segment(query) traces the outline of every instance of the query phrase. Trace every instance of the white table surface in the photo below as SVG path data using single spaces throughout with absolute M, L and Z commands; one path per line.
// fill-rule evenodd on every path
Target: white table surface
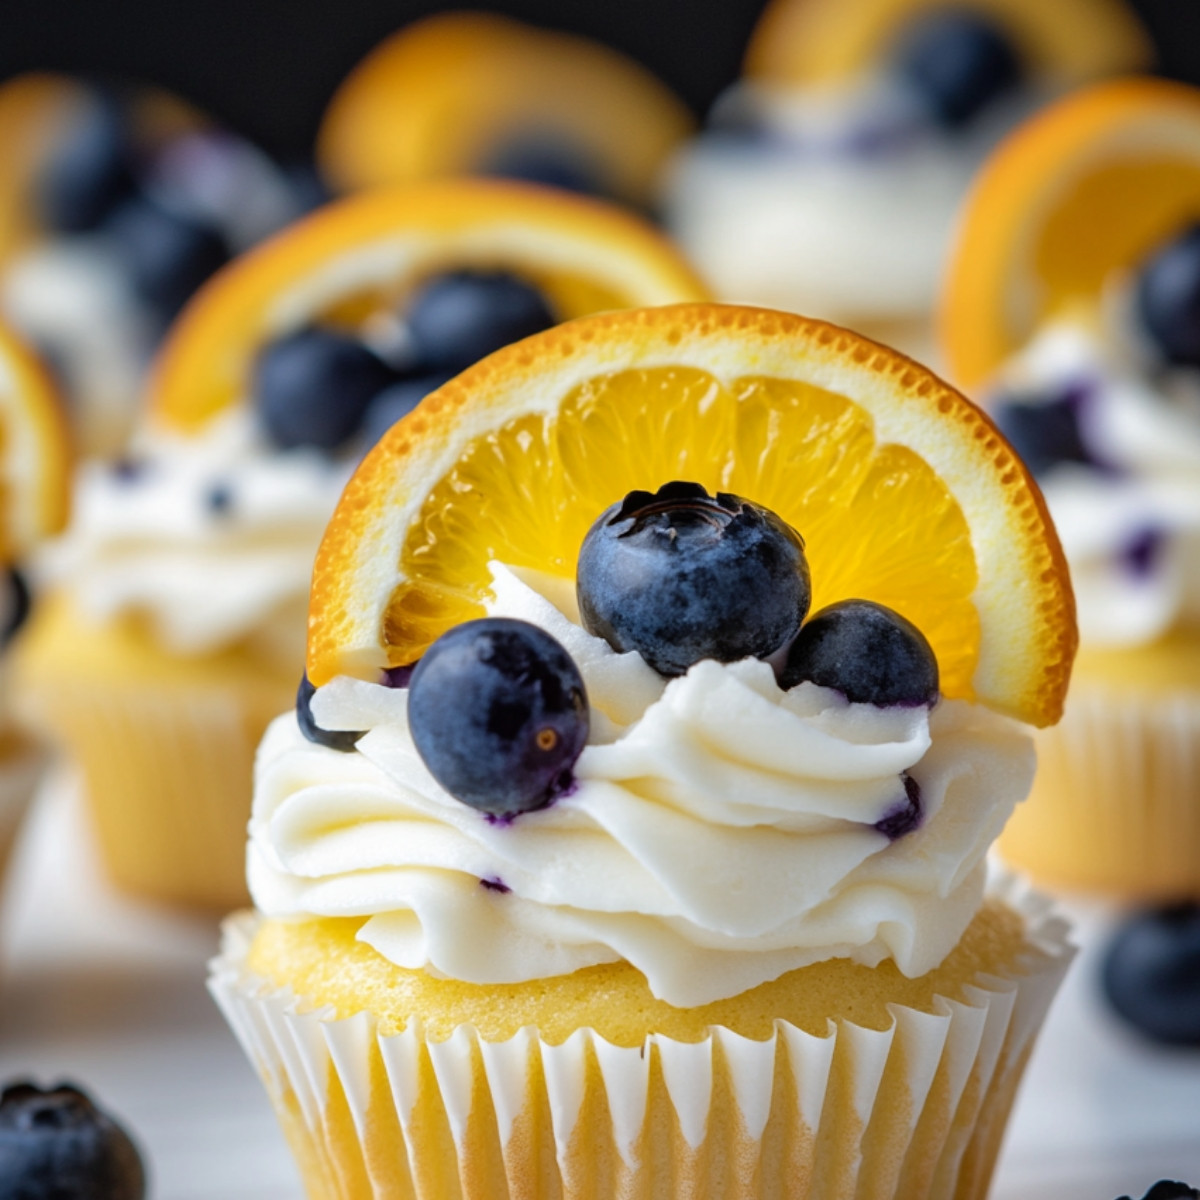
M 47 788 L 30 822 L 9 879 L 0 937 L 0 1081 L 24 1075 L 43 1082 L 69 1077 L 90 1089 L 131 1126 L 150 1163 L 152 1200 L 302 1200 L 303 1193 L 264 1093 L 204 989 L 205 963 L 217 945 L 212 924 L 137 906 L 110 893 L 97 873 L 73 789 L 60 779 Z M 1083 949 L 1051 1014 L 1020 1094 L 991 1200 L 1113 1200 L 1125 1192 L 1138 1199 L 1155 1179 L 1173 1176 L 1200 1186 L 1200 1053 L 1151 1048 L 1117 1025 L 1103 1009 L 1096 987 L 1097 951 L 1112 917 L 1103 907 L 1076 900 L 1068 902 Z

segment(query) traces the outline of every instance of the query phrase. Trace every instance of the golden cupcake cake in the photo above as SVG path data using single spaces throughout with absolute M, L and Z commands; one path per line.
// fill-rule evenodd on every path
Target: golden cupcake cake
M 270 719 L 290 702 L 301 674 L 309 578 L 319 539 L 354 464 L 381 431 L 453 372 L 509 340 L 590 311 L 701 296 L 701 286 L 675 251 L 643 222 L 606 206 L 540 189 L 480 181 L 375 191 L 326 207 L 221 272 L 197 295 L 168 339 L 153 373 L 144 425 L 125 459 L 88 466 L 81 480 L 75 523 L 54 556 L 55 593 L 33 629 L 22 660 L 31 706 L 81 765 L 108 869 L 118 885 L 151 897 L 226 909 L 244 901 L 244 843 L 254 749 Z
M 1039 735 L 1039 771 L 1032 800 L 1019 811 L 1000 844 L 1004 855 L 1048 881 L 1146 899 L 1200 898 L 1200 868 L 1191 849 L 1200 837 L 1200 322 L 1200 91 L 1165 81 L 1135 78 L 1095 86 L 1059 103 L 1013 134 L 983 171 L 966 208 L 942 304 L 943 344 L 953 376 L 984 402 L 1036 473 L 1063 540 L 1078 597 L 1082 646 L 1067 714 L 1060 725 Z
M 136 419 L 144 371 L 163 332 L 187 297 L 227 260 L 299 216 L 307 204 L 296 183 L 257 149 L 170 93 L 147 86 L 102 85 L 65 75 L 36 73 L 17 76 L 0 85 L 0 147 L 7 168 L 0 189 L 0 312 L 43 352 L 63 386 L 79 448 L 84 455 L 114 455 L 123 447 Z
M 27 560 L 41 542 L 60 531 L 67 519 L 72 456 L 61 403 L 56 388 L 39 360 L 7 326 L 0 325 L 0 874 L 8 861 L 22 818 L 42 776 L 47 756 L 41 744 L 25 730 L 15 713 L 11 663 L 13 644 L 20 637 L 33 608 L 39 603 L 31 590 L 27 574 Z
M 517 1195 L 807 1198 L 830 1195 L 983 1198 L 1023 1065 L 1069 956 L 1061 922 L 1007 879 L 987 885 L 986 852 L 1034 774 L 1030 727 L 1058 719 L 1076 644 L 1071 593 L 1061 552 L 1039 495 L 1011 450 L 978 409 L 911 360 L 835 326 L 768 311 L 700 303 L 585 317 L 509 346 L 457 376 L 391 429 L 356 470 L 325 534 L 313 574 L 305 691 L 267 731 L 257 761 L 247 869 L 257 911 L 231 918 L 210 987 L 263 1078 L 314 1199 Z
M 1150 44 L 1125 0 L 775 0 L 764 9 L 746 53 L 742 78 L 717 101 L 706 131 L 677 155 L 666 177 L 664 207 L 669 227 L 724 300 L 772 305 L 848 324 L 924 356 L 931 344 L 929 325 L 957 209 L 974 173 L 1003 132 L 1056 94 L 1102 76 L 1144 68 L 1150 61 Z
M 463 175 L 492 175 L 566 187 L 647 209 L 655 202 L 658 175 L 666 158 L 694 128 L 686 105 L 644 67 L 610 47 L 574 35 L 537 28 L 499 14 L 466 11 L 437 14 L 412 23 L 382 42 L 353 70 L 330 100 L 317 138 L 317 162 L 328 185 L 340 191 Z

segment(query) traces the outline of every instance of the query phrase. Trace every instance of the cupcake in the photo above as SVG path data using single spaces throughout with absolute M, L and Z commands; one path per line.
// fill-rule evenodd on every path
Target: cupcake
M 1013 454 L 974 408 L 914 362 L 839 328 L 764 310 L 687 305 L 583 318 L 500 351 L 447 384 L 391 430 L 357 469 L 327 530 L 314 571 L 305 691 L 270 728 L 259 751 L 247 865 L 256 911 L 231 918 L 210 986 L 266 1084 L 313 1197 L 532 1195 L 983 1197 L 1023 1065 L 1069 955 L 1061 922 L 1008 879 L 987 886 L 986 851 L 1034 773 L 1028 726 L 1057 719 L 1075 642 L 1069 583 L 1045 508 Z
M 1063 539 L 1077 594 L 1082 645 L 1065 720 L 1039 735 L 1039 772 L 1032 799 L 1011 823 L 1000 846 L 1007 857 L 1050 882 L 1154 900 L 1200 899 L 1200 866 L 1191 850 L 1200 838 L 1200 323 L 1200 226 L 1200 91 L 1164 81 L 1133 79 L 1095 86 L 1059 103 L 1016 132 L 987 165 L 967 206 L 942 308 L 946 356 L 957 378 L 983 400 L 1037 476 Z
M 668 88 L 639 64 L 605 45 L 572 35 L 540 29 L 494 13 L 448 11 L 414 22 L 382 42 L 352 71 L 330 100 L 317 137 L 317 163 L 328 185 L 338 191 L 464 175 L 490 175 L 564 187 L 646 209 L 654 204 L 657 177 L 668 154 L 693 130 L 692 114 Z
M 544 190 L 479 182 L 376 192 L 329 206 L 223 271 L 196 296 L 165 345 L 151 383 L 146 419 L 128 457 L 84 469 L 74 522 L 48 569 L 57 583 L 22 657 L 29 707 L 81 765 L 105 860 L 115 882 L 140 895 L 225 909 L 245 901 L 244 845 L 254 749 L 270 719 L 292 701 L 301 672 L 308 587 L 315 548 L 354 463 L 379 433 L 451 373 L 502 344 L 582 312 L 702 295 L 700 286 L 676 252 L 644 223 L 601 205 Z
M 929 321 L 955 215 L 973 173 L 1004 130 L 1057 92 L 1106 74 L 1142 68 L 1151 60 L 1149 43 L 1123 0 L 958 0 L 774 0 L 760 18 L 746 55 L 742 79 L 718 99 L 707 131 L 683 150 L 667 174 L 664 202 L 669 227 L 723 299 L 772 305 L 839 321 L 924 352 L 930 348 Z
M 35 355 L 6 327 L 0 324 L 0 878 L 10 857 L 22 818 L 42 777 L 46 755 L 40 743 L 23 728 L 13 711 L 11 654 L 12 645 L 21 633 L 35 604 L 23 565 L 40 541 L 60 531 L 67 518 L 71 455 L 59 398 L 52 382 Z
M 108 87 L 55 74 L 21 75 L 0 85 L 0 142 L 7 166 L 0 198 L 0 309 L 46 356 L 63 383 L 80 449 L 87 455 L 113 455 L 123 447 L 135 421 L 143 372 L 161 335 L 189 295 L 229 258 L 300 215 L 305 201 L 293 182 L 259 151 L 170 94 L 148 87 Z

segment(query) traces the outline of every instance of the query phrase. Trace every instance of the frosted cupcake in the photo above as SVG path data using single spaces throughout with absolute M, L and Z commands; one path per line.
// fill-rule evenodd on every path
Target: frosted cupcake
M 165 346 L 150 389 L 148 417 L 128 458 L 84 471 L 74 525 L 55 556 L 56 595 L 34 628 L 22 661 L 32 709 L 79 761 L 111 876 L 129 890 L 160 899 L 225 908 L 244 902 L 244 842 L 253 752 L 268 722 L 294 696 L 301 671 L 309 579 L 316 545 L 355 462 L 377 435 L 456 369 L 515 338 L 592 309 L 699 296 L 700 285 L 673 249 L 645 224 L 597 204 L 517 186 L 458 183 L 381 192 L 328 207 L 220 273 L 187 309 Z
M 79 444 L 84 454 L 113 455 L 122 449 L 135 421 L 144 370 L 164 330 L 193 291 L 230 258 L 298 216 L 306 203 L 292 182 L 258 150 L 171 95 L 155 89 L 101 87 L 62 75 L 22 74 L 0 86 L 0 141 L 8 168 L 0 196 L 0 309 L 49 359 L 65 387 Z
M 777 0 L 764 11 L 747 52 L 743 78 L 718 101 L 708 130 L 676 159 L 667 177 L 665 203 L 669 227 L 723 299 L 777 306 L 839 321 L 924 352 L 929 348 L 928 325 L 957 208 L 975 170 L 1003 131 L 1055 93 L 1101 75 L 1140 68 L 1150 60 L 1147 40 L 1122 0 L 1076 0 L 1048 5 L 1035 0 L 972 0 L 951 4 L 925 0 Z
M 563 1195 L 812 1196 L 827 1187 L 879 1197 L 983 1196 L 1023 1063 L 1067 958 L 1061 924 L 1010 885 L 986 888 L 985 852 L 1033 776 L 1029 724 L 1056 720 L 1075 644 L 1069 586 L 1046 513 L 1014 456 L 968 403 L 912 362 L 837 328 L 762 310 L 680 306 L 584 319 L 514 345 L 459 376 L 393 429 L 357 470 L 326 533 L 314 573 L 305 692 L 268 731 L 259 754 L 247 870 L 258 911 L 231 920 L 211 987 L 262 1074 L 314 1197 L 560 1191 Z
M 1156 899 L 1200 898 L 1200 872 L 1190 848 L 1200 833 L 1200 329 L 1195 318 L 1200 287 L 1200 244 L 1195 223 L 1200 204 L 1200 91 L 1159 81 L 1131 80 L 1097 86 L 1062 102 L 1013 135 L 984 172 L 969 204 L 947 291 L 944 324 L 947 355 L 959 376 L 988 401 L 998 423 L 1037 475 L 1061 533 L 1078 595 L 1082 649 L 1066 719 L 1039 739 L 1039 774 L 1033 798 L 1007 830 L 1001 849 L 1016 862 L 1055 882 Z
M 42 540 L 60 531 L 67 517 L 71 454 L 59 398 L 47 373 L 27 347 L 5 326 L 0 325 L 0 876 L 8 862 L 22 818 L 41 778 L 47 757 L 41 744 L 26 731 L 14 714 L 11 651 L 34 606 L 25 568 L 28 556 Z

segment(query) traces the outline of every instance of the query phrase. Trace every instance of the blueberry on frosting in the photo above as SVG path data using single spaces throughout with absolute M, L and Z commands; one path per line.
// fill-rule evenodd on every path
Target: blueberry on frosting
M 585 685 L 573 659 L 553 637 L 528 622 L 504 618 L 487 618 L 458 625 L 439 638 L 420 659 L 409 684 L 408 724 L 417 750 L 432 775 L 446 791 L 466 805 L 504 819 L 548 805 L 573 787 L 572 769 L 587 740 L 589 721 Z
M 656 493 L 634 491 L 602 513 L 585 537 L 578 561 L 577 592 L 583 627 L 621 652 L 636 651 L 660 674 L 677 677 L 705 658 L 729 663 L 748 657 L 769 658 L 794 638 L 809 607 L 812 592 L 802 537 L 770 510 L 726 492 L 712 496 L 699 484 L 677 481 L 663 485 Z
M 1135 306 L 1141 325 L 1167 363 L 1177 366 L 1200 367 L 1200 224 L 1195 224 L 1153 253 L 1140 268 L 1135 284 Z
M 337 751 L 346 752 L 353 751 L 357 740 L 363 736 L 364 731 L 332 731 L 324 729 L 317 724 L 311 710 L 311 701 L 316 689 L 305 673 L 302 677 L 297 691 L 296 706 L 297 722 L 302 733 L 310 741 Z
M 145 1195 L 145 1174 L 138 1151 L 124 1129 L 100 1109 L 80 1089 L 64 1083 L 46 1090 L 26 1081 L 7 1085 L 0 1094 L 0 1200 L 141 1200 Z

